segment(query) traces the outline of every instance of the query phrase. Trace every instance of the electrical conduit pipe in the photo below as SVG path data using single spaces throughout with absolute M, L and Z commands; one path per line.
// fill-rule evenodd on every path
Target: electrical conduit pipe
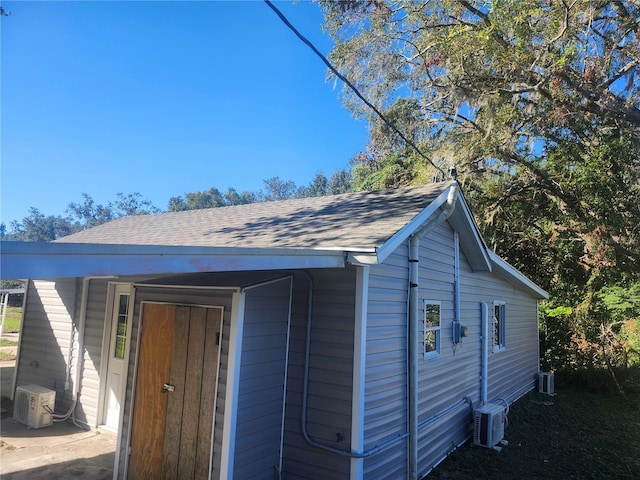
M 409 436 L 408 432 L 401 433 L 388 440 L 377 445 L 372 448 L 362 452 L 356 452 L 340 449 L 320 442 L 312 438 L 307 429 L 308 388 L 310 363 L 311 329 L 312 325 L 313 279 L 307 272 L 299 271 L 306 277 L 308 284 L 308 300 L 307 325 L 305 351 L 304 375 L 301 420 L 301 431 L 306 442 L 310 445 L 338 455 L 350 458 L 367 458 L 383 451 Z
M 80 375 L 84 359 L 84 336 L 88 299 L 88 293 L 90 278 L 83 278 L 79 319 L 77 324 L 78 344 L 77 354 L 73 384 L 73 390 L 72 403 L 66 414 L 53 414 L 53 422 L 60 422 L 68 419 L 74 412 L 77 402 L 80 386 Z M 79 426 L 74 420 L 74 424 L 81 428 L 85 428 Z
M 488 306 L 486 303 L 481 303 L 481 330 L 482 328 L 481 338 L 481 405 L 487 404 L 488 386 L 488 353 L 489 331 L 488 321 L 489 317 Z
M 436 219 L 428 223 L 410 237 L 409 247 L 409 312 L 408 341 L 408 393 L 407 404 L 409 427 L 409 441 L 408 454 L 409 480 L 418 480 L 418 374 L 419 338 L 420 334 L 419 323 L 418 287 L 419 277 L 419 252 L 420 240 L 449 218 L 455 209 L 458 191 L 458 185 L 454 183 L 450 188 L 446 202 L 441 208 L 441 213 Z

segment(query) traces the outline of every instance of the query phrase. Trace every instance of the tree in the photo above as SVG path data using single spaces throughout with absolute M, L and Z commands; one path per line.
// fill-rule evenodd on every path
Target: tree
M 141 215 L 160 213 L 160 209 L 154 206 L 151 201 L 142 198 L 142 194 L 136 192 L 129 194 L 117 193 L 117 200 L 113 202 L 112 207 L 115 211 L 115 216 L 118 217 L 122 216 Z
M 344 92 L 345 105 L 357 116 L 369 118 L 370 136 L 366 151 L 357 157 L 354 168 L 354 186 L 361 189 L 420 183 L 437 173 L 430 162 L 443 169 L 450 164 L 456 165 L 463 188 L 491 248 L 551 291 L 553 300 L 548 306 L 554 313 L 568 307 L 572 310 L 569 333 L 596 341 L 610 334 L 611 321 L 596 294 L 604 287 L 637 283 L 640 270 L 640 3 L 630 0 L 505 0 L 341 1 L 319 0 L 325 12 L 325 27 L 335 41 L 330 57 L 339 70 L 420 149 L 419 153 L 364 107 L 347 88 Z
M 308 192 L 306 196 L 313 197 L 326 196 L 328 193 L 329 182 L 326 176 L 322 172 L 318 172 L 314 177 L 310 183 L 308 188 Z
M 29 215 L 20 221 L 13 221 L 8 232 L 4 224 L 0 225 L 0 239 L 4 240 L 25 241 L 51 241 L 78 231 L 96 226 L 126 215 L 135 215 L 156 213 L 160 210 L 153 206 L 150 201 L 141 199 L 141 195 L 137 193 L 125 195 L 121 193 L 117 193 L 117 200 L 106 205 L 96 204 L 91 196 L 84 192 L 82 202 L 78 203 L 72 202 L 68 204 L 66 217 L 51 215 L 47 216 L 41 213 L 39 209 L 33 207 L 29 208 Z
M 370 100 L 440 164 L 456 163 L 471 200 L 487 214 L 480 221 L 489 238 L 520 241 L 521 224 L 516 222 L 508 232 L 502 231 L 516 215 L 526 224 L 525 237 L 570 237 L 581 243 L 588 260 L 579 266 L 595 272 L 600 258 L 614 255 L 615 266 L 628 272 L 638 268 L 640 257 L 637 207 L 640 197 L 638 184 L 640 133 L 640 46 L 639 39 L 640 5 L 630 1 L 573 2 L 544 0 L 440 0 L 387 2 L 373 1 L 320 2 L 325 11 L 326 27 L 336 42 L 330 58 Z M 403 185 L 428 178 L 424 162 L 385 125 L 372 115 L 346 90 L 344 100 L 356 116 L 368 116 L 371 122 L 369 148 L 354 169 L 357 187 Z M 603 168 L 609 182 L 591 181 L 590 174 Z M 518 257 L 497 240 L 492 245 L 512 260 Z M 618 202 L 601 202 L 606 197 L 622 200 Z
M 32 207 L 29 210 L 29 215 L 19 222 L 14 220 L 11 224 L 11 231 L 3 237 L 3 240 L 42 241 L 51 241 L 66 235 L 73 233 L 73 227 L 70 218 L 50 215 L 46 216 L 37 209 Z
M 332 174 L 329 180 L 328 189 L 328 193 L 331 195 L 346 193 L 353 191 L 353 176 L 351 172 L 346 169 L 338 170 Z
M 226 205 L 226 201 L 222 193 L 217 188 L 213 187 L 207 191 L 193 192 L 185 194 L 184 198 L 182 197 L 173 197 L 169 200 L 168 211 L 178 211 L 200 209 L 218 207 Z
M 76 203 L 72 202 L 68 204 L 67 211 L 69 213 L 75 218 L 78 229 L 90 228 L 97 225 L 103 224 L 116 218 L 116 216 L 111 205 L 109 204 L 105 206 L 100 204 L 96 204 L 92 197 L 84 192 L 82 195 L 83 199 L 83 203 Z
M 257 202 L 257 197 L 255 193 L 246 191 L 239 193 L 233 187 L 229 187 L 224 195 L 226 200 L 226 205 L 237 205 L 248 204 Z
M 265 191 L 260 193 L 259 197 L 261 201 L 265 201 L 284 200 L 294 198 L 297 188 L 294 182 L 290 180 L 286 181 L 283 180 L 278 177 L 272 177 L 262 181 L 265 187 Z
M 75 230 L 81 230 L 105 223 L 123 216 L 158 213 L 160 210 L 156 207 L 148 200 L 142 199 L 141 193 L 128 194 L 118 193 L 117 198 L 114 202 L 109 201 L 106 205 L 96 204 L 92 197 L 86 193 L 82 193 L 83 203 L 76 203 L 72 202 L 68 204 L 67 213 L 71 214 Z

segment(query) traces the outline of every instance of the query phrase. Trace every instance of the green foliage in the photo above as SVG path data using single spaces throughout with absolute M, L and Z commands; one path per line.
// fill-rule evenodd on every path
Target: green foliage
M 550 302 L 543 304 L 540 309 L 540 341 L 542 368 L 549 371 L 558 371 L 589 372 L 594 375 L 601 370 L 605 372 L 605 378 L 613 385 L 621 383 L 618 378 L 622 373 L 615 373 L 634 366 L 640 366 L 640 281 L 627 285 L 616 285 L 603 288 L 579 306 L 556 305 Z
M 462 187 L 489 246 L 551 293 L 552 300 L 541 309 L 541 346 L 544 369 L 605 369 L 616 384 L 615 367 L 635 364 L 638 360 L 636 290 L 640 277 L 640 5 L 636 1 L 556 2 L 545 0 L 512 0 L 348 1 L 319 0 L 325 14 L 325 28 L 336 42 L 329 58 L 409 138 L 441 166 L 456 164 Z M 434 173 L 395 133 L 368 111 L 347 88 L 343 100 L 355 116 L 369 118 L 370 132 L 368 148 L 353 160 L 354 189 L 374 189 L 429 181 Z
M 226 199 L 219 190 L 215 188 L 212 188 L 207 191 L 186 193 L 184 197 L 172 197 L 169 201 L 169 211 L 179 211 L 200 209 L 218 207 L 226 205 Z
M 261 194 L 260 198 L 264 201 L 284 200 L 294 198 L 297 190 L 295 183 L 291 180 L 285 181 L 276 176 L 263 181 L 265 189 Z
M 328 193 L 331 195 L 346 193 L 353 191 L 353 176 L 350 170 L 342 169 L 333 173 L 329 180 L 328 189 Z
M 20 222 L 15 221 L 11 223 L 11 231 L 2 238 L 5 240 L 40 241 L 50 241 L 74 232 L 70 218 L 50 215 L 46 216 L 37 209 L 33 207 L 29 209 L 29 215 Z
M 579 295 L 588 281 L 617 281 L 624 272 L 638 271 L 640 263 L 638 232 L 640 124 L 639 39 L 640 6 L 630 1 L 574 2 L 551 2 L 544 0 L 504 0 L 497 2 L 448 0 L 384 2 L 319 1 L 325 12 L 325 27 L 336 43 L 330 57 L 340 70 L 349 71 L 349 79 L 409 137 L 441 165 L 456 163 L 471 204 L 480 215 L 480 225 L 492 248 L 551 290 L 561 287 L 563 296 Z M 344 91 L 345 104 L 357 116 L 368 116 L 371 125 L 368 149 L 354 164 L 354 184 L 358 190 L 423 182 L 432 176 L 424 162 L 410 160 L 412 153 L 397 135 L 368 112 L 349 90 Z M 541 265 L 539 259 L 550 259 Z
M 604 288 L 598 293 L 606 307 L 613 321 L 618 322 L 623 322 L 632 319 L 640 319 L 640 281 L 627 287 L 618 285 Z
M 117 198 L 115 202 L 110 202 L 105 205 L 97 204 L 90 195 L 83 193 L 83 203 L 70 203 L 66 211 L 71 214 L 71 221 L 75 230 L 90 228 L 107 222 L 123 216 L 133 215 L 150 214 L 159 212 L 159 209 L 153 206 L 150 201 L 142 199 L 139 193 L 128 194 L 118 193 Z
M 7 333 L 16 333 L 20 331 L 22 315 L 22 307 L 8 306 L 7 309 L 7 313 L 5 319 L 4 329 L 3 331 Z
M 150 214 L 159 212 L 159 209 L 153 206 L 150 201 L 142 199 L 139 193 L 125 195 L 121 193 L 117 193 L 117 199 L 104 205 L 96 203 L 90 195 L 84 193 L 82 203 L 68 203 L 67 216 L 53 215 L 46 216 L 36 208 L 30 208 L 28 216 L 19 221 L 12 221 L 9 232 L 3 225 L 0 229 L 0 240 L 26 241 L 51 241 L 69 234 L 101 224 L 126 215 Z
M 34 207 L 29 210 L 29 215 L 22 220 L 12 222 L 8 230 L 5 224 L 0 223 L 0 240 L 29 241 L 50 241 L 75 232 L 102 224 L 124 216 L 160 213 L 160 210 L 138 193 L 126 194 L 118 193 L 116 200 L 105 205 L 97 204 L 90 195 L 85 193 L 81 203 L 69 202 L 66 216 L 55 215 L 46 216 Z M 240 193 L 230 186 L 224 194 L 214 186 L 207 191 L 188 192 L 183 196 L 170 197 L 167 210 L 171 212 L 236 205 L 248 204 L 257 202 L 338 194 L 352 191 L 352 174 L 347 168 L 333 172 L 329 180 L 322 172 L 318 172 L 307 186 L 298 186 L 291 180 L 284 181 L 277 176 L 264 180 L 264 190 L 254 192 L 246 191 Z

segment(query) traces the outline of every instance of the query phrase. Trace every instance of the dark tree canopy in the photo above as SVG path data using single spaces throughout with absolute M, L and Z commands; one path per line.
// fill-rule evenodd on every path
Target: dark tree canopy
M 478 214 L 483 231 L 494 249 L 535 278 L 544 277 L 547 287 L 576 276 L 588 279 L 603 272 L 637 272 L 640 267 L 639 217 L 640 193 L 638 178 L 640 167 L 640 3 L 629 1 L 505 0 L 341 1 L 319 1 L 325 12 L 325 27 L 336 42 L 330 57 L 336 66 L 410 138 L 442 168 L 456 164 L 464 188 Z M 355 159 L 354 182 L 357 188 L 375 188 L 428 181 L 435 171 L 345 88 L 344 101 L 355 115 L 370 118 L 370 140 L 367 150 Z M 549 253 L 549 264 L 543 266 L 536 260 L 542 252 Z
M 420 150 L 420 154 L 363 105 L 350 89 L 344 88 L 344 103 L 356 116 L 368 118 L 370 135 L 367 148 L 353 160 L 353 183 L 356 189 L 370 189 L 424 182 L 439 173 L 429 164 L 433 162 L 442 170 L 455 164 L 462 187 L 490 247 L 551 292 L 551 301 L 543 308 L 541 345 L 547 368 L 593 366 L 594 358 L 611 370 L 611 365 L 627 365 L 630 358 L 640 359 L 640 328 L 638 304 L 627 300 L 637 297 L 640 273 L 640 3 L 634 0 L 388 0 L 342 1 L 318 0 L 325 13 L 325 27 L 335 41 L 330 57 L 335 66 Z M 636 306 L 625 310 L 624 321 L 619 314 L 620 304 Z

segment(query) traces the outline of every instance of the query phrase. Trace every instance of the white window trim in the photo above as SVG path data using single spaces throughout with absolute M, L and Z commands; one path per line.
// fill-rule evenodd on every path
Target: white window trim
M 425 359 L 437 357 L 440 355 L 442 339 L 442 308 L 441 301 L 425 299 L 423 303 L 423 354 Z M 427 327 L 426 325 L 427 305 L 437 305 L 439 308 L 440 321 L 438 327 Z M 426 347 L 426 331 L 436 331 L 436 350 L 428 352 L 424 351 Z
M 492 319 L 493 320 L 492 327 L 492 334 L 493 352 L 498 352 L 502 351 L 506 349 L 506 302 L 504 301 L 497 300 L 493 302 Z M 500 325 L 500 336 L 502 343 L 497 345 L 495 342 L 495 320 L 496 322 L 495 311 L 496 307 L 502 307 L 502 311 L 503 315 L 501 324 Z

